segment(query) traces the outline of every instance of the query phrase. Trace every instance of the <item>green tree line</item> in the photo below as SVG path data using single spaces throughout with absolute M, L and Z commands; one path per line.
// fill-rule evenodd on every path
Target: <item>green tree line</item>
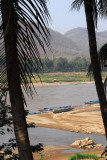
M 43 68 L 43 72 L 83 72 L 87 71 L 90 63 L 90 59 L 88 58 L 79 57 L 75 57 L 69 61 L 68 59 L 60 57 L 61 58 L 48 59 L 46 58 L 42 59 Z
M 43 69 L 39 68 L 41 69 L 38 69 L 38 72 L 87 72 L 88 68 L 90 64 L 91 63 L 89 58 L 77 57 L 75 57 L 69 61 L 67 58 L 65 58 L 59 57 L 61 58 L 56 58 L 52 59 L 44 58 L 40 61 L 42 61 Z M 2 66 L 3 68 L 5 64 L 3 63 L 4 59 L 5 58 L 0 58 L 0 61 L 2 61 Z M 33 58 L 33 60 L 36 66 L 36 62 Z M 35 72 L 34 68 L 33 70 L 32 68 L 33 72 Z M 29 70 L 28 71 L 29 73 Z

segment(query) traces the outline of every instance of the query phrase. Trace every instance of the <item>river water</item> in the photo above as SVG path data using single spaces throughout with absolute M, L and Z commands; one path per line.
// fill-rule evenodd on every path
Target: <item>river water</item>
M 96 91 L 95 86 L 94 84 L 76 84 L 78 85 L 73 84 L 69 84 L 67 85 L 54 86 L 44 87 L 36 87 L 36 92 L 37 90 L 38 96 L 36 93 L 33 97 L 33 99 L 28 97 L 25 95 L 28 106 L 27 109 L 29 109 L 30 112 L 35 112 L 38 108 L 51 107 L 67 106 L 70 105 L 74 106 L 75 105 L 83 105 L 84 107 L 84 103 L 91 100 L 96 100 L 98 99 Z
M 106 146 L 106 140 L 105 136 L 97 134 L 90 134 L 82 133 L 78 133 L 67 131 L 53 129 L 41 127 L 37 127 L 35 128 L 29 128 L 28 130 L 29 134 L 30 142 L 32 145 L 37 145 L 38 143 L 42 143 L 44 145 L 50 145 L 59 146 L 72 144 L 75 140 L 79 140 L 83 139 L 87 137 L 90 137 L 93 141 L 94 139 L 94 142 L 98 144 L 102 144 Z M 14 134 L 12 134 L 6 133 L 6 134 L 1 136 L 0 143 L 0 144 L 8 142 L 8 141 L 10 138 L 14 138 Z M 70 150 L 64 151 L 63 152 L 63 153 L 78 152 L 84 151 L 82 149 L 80 150 L 72 148 L 68 149 Z
M 83 105 L 81 106 L 85 107 L 84 101 L 85 102 L 92 100 L 97 100 L 98 98 L 96 92 L 95 85 L 93 84 L 79 84 L 77 85 L 73 84 L 69 84 L 67 85 L 54 86 L 44 87 L 36 87 L 36 92 L 37 90 L 38 96 L 36 93 L 33 97 L 33 99 L 31 98 L 29 98 L 25 95 L 28 106 L 27 108 L 30 112 L 34 112 L 37 111 L 38 108 L 49 107 L 53 107 L 70 105 L 74 106 L 75 105 Z M 82 139 L 89 137 L 97 143 L 99 143 L 105 145 L 106 145 L 106 140 L 105 136 L 96 134 L 88 134 L 78 133 L 60 130 L 46 128 L 40 127 L 36 127 L 38 128 L 32 128 L 28 129 L 29 133 L 30 140 L 31 144 L 35 144 L 42 143 L 45 145 L 57 145 L 55 146 L 64 145 L 68 145 L 75 141 L 75 140 Z M 6 142 L 9 138 L 13 137 L 13 133 L 12 135 L 7 133 L 6 135 L 2 136 L 0 144 L 1 143 L 5 141 Z M 69 152 L 78 152 L 82 150 L 79 150 L 71 149 Z

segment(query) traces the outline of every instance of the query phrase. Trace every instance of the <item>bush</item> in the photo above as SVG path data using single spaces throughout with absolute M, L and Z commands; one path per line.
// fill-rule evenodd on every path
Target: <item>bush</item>
M 76 154 L 69 157 L 68 160 L 76 160 L 85 159 L 89 159 L 98 160 L 98 158 L 103 158 L 101 157 L 96 156 L 98 155 L 90 154 L 86 154 L 76 153 Z

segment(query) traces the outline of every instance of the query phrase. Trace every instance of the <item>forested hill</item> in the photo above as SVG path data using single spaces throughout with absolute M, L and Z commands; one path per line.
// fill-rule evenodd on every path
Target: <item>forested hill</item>
M 73 29 L 65 33 L 64 36 L 65 36 L 70 39 L 74 41 L 78 46 L 82 52 L 82 54 L 85 58 L 85 56 L 89 56 L 89 52 L 88 37 L 87 30 L 88 29 L 79 27 L 74 29 Z M 98 49 L 104 44 L 107 43 L 107 31 L 102 31 L 104 32 L 96 32 L 97 41 Z

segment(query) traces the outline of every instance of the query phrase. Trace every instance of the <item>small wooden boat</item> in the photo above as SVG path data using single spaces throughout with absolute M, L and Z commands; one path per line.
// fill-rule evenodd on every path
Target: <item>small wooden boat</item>
M 99 103 L 99 100 L 95 100 L 97 101 L 93 101 L 85 102 L 85 104 L 94 104 Z
M 59 107 L 54 107 L 48 108 L 44 108 L 44 110 L 50 110 L 50 111 L 54 110 L 67 109 L 71 109 L 73 107 L 71 106 L 63 106 Z

